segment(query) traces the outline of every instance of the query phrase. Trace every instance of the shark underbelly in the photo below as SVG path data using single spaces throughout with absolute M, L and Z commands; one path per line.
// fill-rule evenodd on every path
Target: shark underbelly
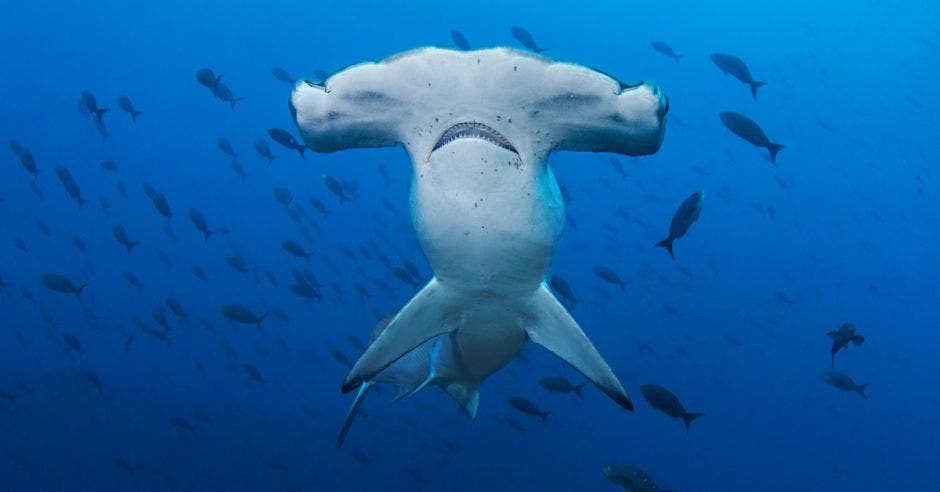
M 543 162 L 525 162 L 515 153 L 483 140 L 468 138 L 452 142 L 434 152 L 416 171 L 412 187 L 412 215 L 417 234 L 437 279 L 444 285 L 468 291 L 511 294 L 532 291 L 541 283 L 548 268 L 563 226 L 564 208 L 555 179 Z

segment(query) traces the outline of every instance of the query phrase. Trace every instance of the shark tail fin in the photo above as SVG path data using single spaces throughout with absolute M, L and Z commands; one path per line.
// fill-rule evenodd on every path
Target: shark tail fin
M 399 311 L 381 334 L 355 363 L 343 382 L 341 389 L 344 393 L 354 390 L 417 346 L 434 337 L 452 331 L 458 327 L 454 318 L 458 308 L 456 296 L 435 279 L 433 279 Z
M 369 382 L 365 382 L 360 386 L 359 391 L 347 413 L 340 431 L 337 437 L 336 444 L 337 448 L 342 447 L 350 428 L 366 394 L 367 394 L 373 383 Z
M 758 89 L 768 84 L 766 82 L 758 81 L 753 81 L 749 84 L 750 86 L 752 95 L 754 100 L 757 100 L 757 97 Z
M 687 432 L 690 432 L 690 427 L 692 422 L 705 415 L 702 413 L 686 413 L 682 416 Z
M 675 258 L 673 250 L 673 246 L 674 238 L 670 237 L 655 244 L 654 247 L 661 247 L 667 250 L 673 260 L 675 260 Z
M 533 295 L 530 301 L 528 314 L 531 320 L 525 328 L 530 340 L 548 350 L 571 365 L 608 396 L 626 410 L 633 411 L 633 404 L 619 380 L 576 322 L 543 283 Z

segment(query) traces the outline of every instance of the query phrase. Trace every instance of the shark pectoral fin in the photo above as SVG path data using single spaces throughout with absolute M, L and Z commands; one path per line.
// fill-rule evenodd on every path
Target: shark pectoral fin
M 361 386 L 350 408 L 347 413 L 341 429 L 338 435 L 336 443 L 337 448 L 342 447 L 348 432 L 366 394 L 372 386 L 372 382 L 364 382 Z
M 531 317 L 530 324 L 525 327 L 530 340 L 552 352 L 575 368 L 597 387 L 625 409 L 633 411 L 633 404 L 618 379 L 576 322 L 544 285 L 534 293 L 529 313 Z
M 457 328 L 455 316 L 456 308 L 453 297 L 436 279 L 432 279 L 390 322 L 384 330 L 357 361 L 347 375 L 342 386 L 342 391 L 346 393 L 358 387 L 413 349 L 428 340 L 438 335 L 449 332 Z
M 470 419 L 474 419 L 477 413 L 479 402 L 479 385 L 466 383 L 451 383 L 443 386 L 444 391 L 454 399 L 461 407 L 465 413 Z

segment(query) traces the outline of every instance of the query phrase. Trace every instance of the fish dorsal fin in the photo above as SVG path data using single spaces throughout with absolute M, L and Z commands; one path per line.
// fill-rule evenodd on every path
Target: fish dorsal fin
M 530 317 L 525 328 L 530 340 L 550 351 L 568 363 L 580 372 L 590 381 L 626 410 L 633 410 L 633 404 L 616 376 L 573 318 L 543 284 L 532 296 L 528 313 Z

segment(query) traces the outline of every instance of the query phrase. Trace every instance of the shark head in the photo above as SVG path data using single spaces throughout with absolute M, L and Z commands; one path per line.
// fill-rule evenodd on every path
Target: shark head
M 651 83 L 626 84 L 601 72 L 574 64 L 557 62 L 529 53 L 501 47 L 469 52 L 424 47 L 377 62 L 354 65 L 317 84 L 298 82 L 290 98 L 290 110 L 305 144 L 316 152 L 333 152 L 350 148 L 404 146 L 412 164 L 411 211 L 416 232 L 435 277 L 396 315 L 355 364 L 343 384 L 344 392 L 387 379 L 392 365 L 395 381 L 429 379 L 453 396 L 471 416 L 478 405 L 477 387 L 488 375 L 507 364 L 529 340 L 541 345 L 563 358 L 626 409 L 633 406 L 616 377 L 576 323 L 548 290 L 544 280 L 564 224 L 564 203 L 547 159 L 556 150 L 610 152 L 633 156 L 653 153 L 661 146 L 668 101 Z M 413 360 L 393 366 L 408 353 L 430 361 L 429 369 L 413 369 Z M 427 342 L 445 335 L 439 349 L 434 351 Z M 403 368 L 415 378 L 401 378 Z M 412 382 L 398 387 L 423 387 Z

